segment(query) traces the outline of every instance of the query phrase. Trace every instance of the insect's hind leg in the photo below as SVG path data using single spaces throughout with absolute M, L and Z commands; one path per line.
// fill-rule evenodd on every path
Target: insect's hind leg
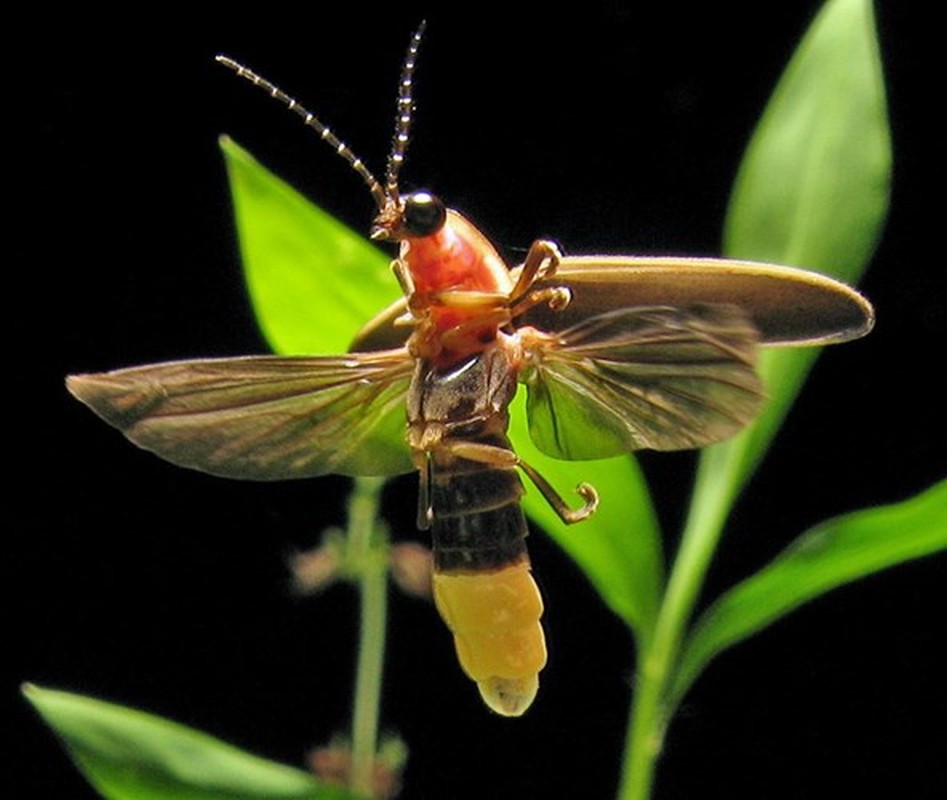
M 585 520 L 594 513 L 598 506 L 599 498 L 593 486 L 584 482 L 575 489 L 585 502 L 579 509 L 571 509 L 564 499 L 540 473 L 524 461 L 512 450 L 497 446 L 473 442 L 455 441 L 457 442 L 442 442 L 440 446 L 447 449 L 457 457 L 498 467 L 519 467 L 530 479 L 562 521 L 566 524 L 572 524 Z
M 416 524 L 419 530 L 430 530 L 433 518 L 431 483 L 432 469 L 431 463 L 432 457 L 431 451 L 424 451 L 423 459 L 419 465 L 419 485 L 417 515 Z
M 527 475 L 549 504 L 565 524 L 573 524 L 587 519 L 596 511 L 599 501 L 598 493 L 591 484 L 583 482 L 576 487 L 576 491 L 585 501 L 584 505 L 578 509 L 572 510 L 557 492 L 540 473 L 519 458 L 518 465 Z

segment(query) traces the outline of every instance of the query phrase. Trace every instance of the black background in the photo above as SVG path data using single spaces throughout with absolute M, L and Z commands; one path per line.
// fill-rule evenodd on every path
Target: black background
M 24 679 L 138 706 L 201 728 L 268 757 L 294 763 L 348 723 L 357 606 L 345 586 L 304 601 L 289 592 L 284 558 L 341 519 L 348 483 L 340 477 L 281 485 L 242 485 L 180 470 L 134 448 L 64 393 L 64 374 L 178 358 L 264 352 L 242 286 L 217 134 L 225 131 L 311 197 L 358 229 L 366 230 L 373 206 L 359 181 L 285 111 L 212 62 L 220 50 L 244 60 L 318 111 L 379 172 L 388 148 L 396 78 L 408 36 L 423 15 L 430 21 L 417 76 L 418 113 L 404 184 L 425 184 L 474 219 L 514 257 L 536 237 L 554 238 L 569 252 L 716 254 L 728 189 L 749 132 L 818 2 L 776 2 L 749 13 L 727 4 L 610 3 L 519 17 L 478 4 L 421 10 L 409 3 L 300 11 L 269 2 L 247 12 L 221 7 L 210 22 L 166 5 L 128 15 L 33 16 L 7 32 L 26 46 L 7 65 L 7 242 L 8 396 L 8 517 L 4 582 L 3 716 L 22 752 L 4 769 L 12 797 L 93 797 L 16 690 Z M 945 561 L 942 556 L 887 572 L 821 599 L 717 660 L 695 687 L 670 731 L 656 798 L 940 797 L 947 786 L 943 633 Z M 923 145 L 935 93 L 908 7 L 878 3 L 896 152 L 893 205 L 887 230 L 862 288 L 877 306 L 878 326 L 870 338 L 827 352 L 733 518 L 707 584 L 710 597 L 763 564 L 804 528 L 834 514 L 909 497 L 943 476 L 943 250 L 932 212 L 932 150 Z M 411 747 L 404 798 L 614 797 L 633 666 L 632 642 L 571 563 L 538 531 L 529 541 L 546 600 L 551 659 L 536 706 L 518 722 L 491 717 L 454 661 L 447 633 L 429 605 L 393 593 L 383 718 Z M 645 457 L 671 550 L 691 481 L 692 455 Z M 384 509 L 400 540 L 413 538 L 414 483 L 406 479 L 389 486 Z

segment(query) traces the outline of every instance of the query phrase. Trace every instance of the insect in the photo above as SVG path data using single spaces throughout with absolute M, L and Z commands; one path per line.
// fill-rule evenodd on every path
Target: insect
M 317 118 L 274 85 L 227 57 L 217 59 L 294 111 L 362 177 L 377 205 L 371 238 L 400 244 L 392 268 L 405 297 L 366 325 L 345 356 L 285 357 L 267 356 L 172 362 L 67 378 L 68 390 L 136 444 L 180 465 L 231 478 L 277 480 L 329 474 L 390 475 L 416 470 L 419 474 L 418 526 L 432 532 L 435 566 L 433 581 L 436 606 L 453 634 L 459 661 L 491 709 L 506 716 L 520 716 L 534 700 L 546 658 L 540 595 L 529 570 L 520 473 L 526 474 L 565 523 L 581 522 L 594 512 L 599 498 L 591 485 L 578 486 L 579 506 L 574 508 L 532 467 L 518 457 L 507 436 L 508 408 L 520 382 L 527 387 L 530 433 L 542 451 L 561 460 L 602 458 L 642 448 L 669 450 L 701 447 L 733 435 L 755 418 L 764 394 L 753 364 L 759 346 L 825 344 L 863 336 L 873 326 L 873 308 L 856 291 L 827 277 L 794 268 L 724 260 L 657 257 L 564 257 L 552 242 L 534 241 L 521 265 L 511 270 L 488 239 L 468 220 L 427 191 L 399 192 L 399 174 L 408 145 L 413 105 L 411 87 L 424 24 L 411 40 L 401 74 L 394 139 L 383 183 Z M 396 426 L 406 432 L 397 440 L 389 435 Z

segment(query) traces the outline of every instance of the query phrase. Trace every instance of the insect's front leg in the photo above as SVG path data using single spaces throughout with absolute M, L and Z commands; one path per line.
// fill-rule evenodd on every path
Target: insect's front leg
M 531 246 L 514 287 L 510 294 L 508 302 L 511 316 L 518 317 L 536 305 L 547 304 L 554 310 L 560 310 L 571 302 L 571 291 L 566 287 L 549 287 L 537 290 L 531 289 L 536 281 L 554 275 L 562 257 L 557 245 L 551 241 L 537 240 Z
M 511 306 L 517 304 L 530 290 L 533 284 L 539 279 L 553 276 L 562 258 L 561 252 L 556 244 L 547 240 L 537 240 L 532 243 L 525 259 L 517 281 L 510 295 Z
M 397 280 L 402 291 L 406 298 L 411 298 L 415 293 L 415 286 L 409 270 L 404 262 L 400 258 L 396 258 L 391 262 L 390 267 Z

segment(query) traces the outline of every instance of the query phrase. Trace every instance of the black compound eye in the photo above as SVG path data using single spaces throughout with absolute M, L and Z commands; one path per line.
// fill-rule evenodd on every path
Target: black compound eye
M 414 236 L 425 236 L 435 233 L 443 226 L 446 219 L 446 209 L 442 201 L 434 195 L 424 191 L 418 191 L 412 193 L 404 198 L 403 227 L 408 234 Z

